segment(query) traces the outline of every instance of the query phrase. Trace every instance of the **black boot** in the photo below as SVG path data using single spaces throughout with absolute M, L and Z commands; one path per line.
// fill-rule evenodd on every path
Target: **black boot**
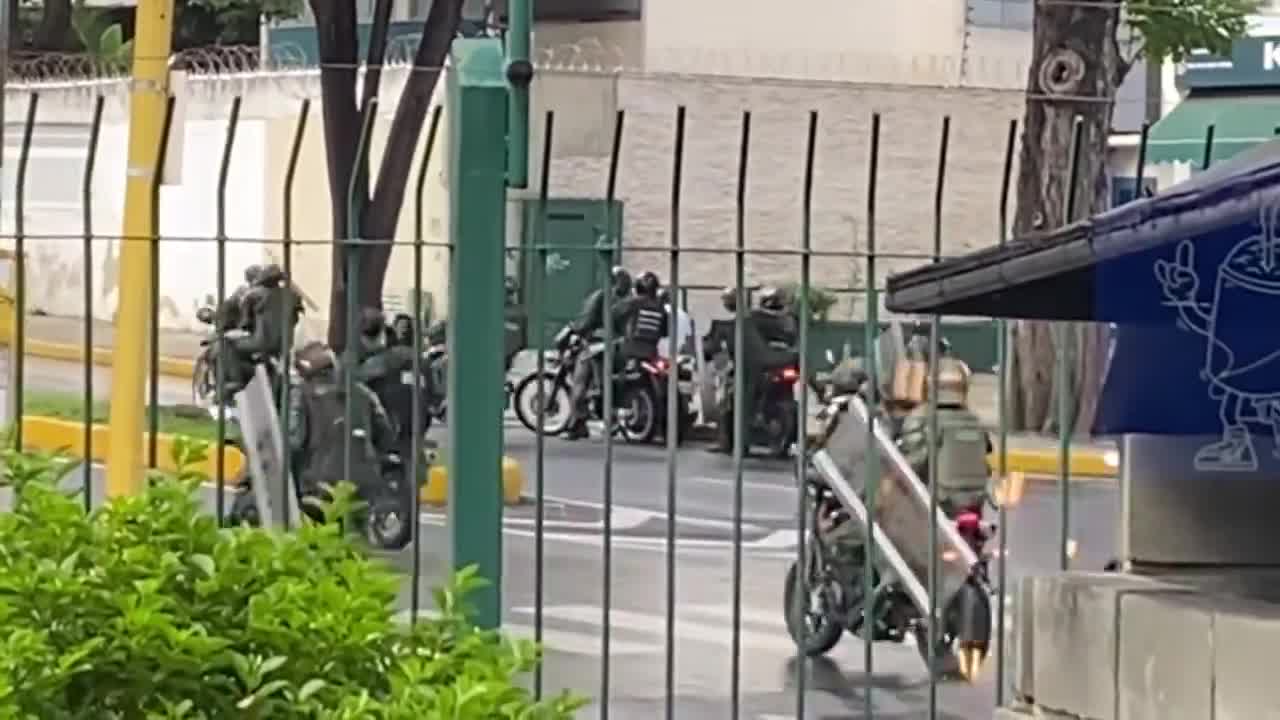
M 590 438 L 586 420 L 579 420 L 572 423 L 568 428 L 564 436 L 564 439 L 573 441 Z

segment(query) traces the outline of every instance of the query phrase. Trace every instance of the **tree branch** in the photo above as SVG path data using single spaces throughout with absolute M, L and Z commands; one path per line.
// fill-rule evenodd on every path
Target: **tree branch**
M 343 239 L 348 235 L 348 188 L 353 168 L 356 141 L 360 132 L 356 93 L 358 43 L 355 5 L 349 0 L 309 0 L 316 23 L 317 44 L 321 67 L 322 110 L 334 240 L 328 342 L 338 351 L 345 345 L 345 313 L 340 310 L 344 305 L 345 291 Z
M 415 56 L 412 73 L 405 85 L 390 129 L 365 225 L 365 236 L 375 238 L 392 238 L 395 234 L 416 149 L 430 104 L 452 42 L 459 28 L 464 0 L 437 0 L 431 6 Z M 364 265 L 362 292 L 372 299 L 375 290 L 379 299 L 392 248 L 392 244 L 373 246 Z

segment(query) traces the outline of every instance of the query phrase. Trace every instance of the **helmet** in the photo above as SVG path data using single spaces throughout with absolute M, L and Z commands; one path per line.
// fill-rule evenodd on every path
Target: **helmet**
M 253 285 L 257 283 L 263 271 L 263 267 L 255 264 L 256 265 L 251 265 L 244 270 L 244 279 L 247 284 Z
M 259 275 L 257 279 L 257 284 L 264 287 L 274 287 L 280 284 L 285 280 L 285 276 L 281 267 L 277 264 L 272 263 L 261 268 Z
M 759 307 L 763 309 L 778 312 L 784 310 L 786 304 L 784 295 L 782 291 L 776 287 L 771 286 L 767 286 L 761 289 L 759 299 Z
M 966 405 L 971 372 L 967 365 L 962 361 L 953 357 L 943 357 L 938 359 L 938 388 L 937 401 L 939 406 L 961 407 Z M 929 383 L 933 377 L 929 377 L 926 381 L 926 396 L 930 392 Z
M 294 353 L 294 364 L 300 375 L 305 379 L 336 367 L 336 358 L 330 348 L 324 343 L 317 341 L 311 341 Z
M 620 266 L 614 266 L 611 270 L 611 278 L 615 295 L 621 297 L 629 294 L 632 290 L 633 285 L 630 273 L 624 268 Z
M 359 331 L 361 335 L 368 338 L 372 338 L 380 335 L 385 332 L 386 325 L 385 318 L 381 310 L 374 308 L 364 308 L 361 312 L 359 323 Z
M 727 287 L 722 290 L 721 295 L 722 305 L 730 312 L 736 312 L 737 308 L 737 298 L 738 292 L 736 288 L 732 287 Z
M 656 274 L 650 271 L 644 271 L 635 282 L 635 289 L 637 294 L 648 297 L 655 297 L 660 286 L 660 282 Z

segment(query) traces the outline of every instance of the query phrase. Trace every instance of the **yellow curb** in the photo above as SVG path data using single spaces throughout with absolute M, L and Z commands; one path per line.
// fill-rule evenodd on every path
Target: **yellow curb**
M 83 363 L 84 357 L 82 346 L 37 340 L 25 340 L 24 345 L 26 355 L 61 361 Z M 190 379 L 194 372 L 194 361 L 170 356 L 161 356 L 159 360 L 159 370 L 162 375 L 186 379 Z M 110 348 L 94 347 L 92 351 L 92 361 L 94 365 L 109 367 L 113 366 L 113 352 Z M 10 345 L 6 337 L 0 345 Z
M 522 498 L 524 486 L 524 473 L 518 462 L 509 456 L 504 456 L 502 462 L 503 502 L 508 505 L 518 505 Z M 421 500 L 424 504 L 443 506 L 447 504 L 449 494 L 447 466 L 434 464 L 429 471 L 427 484 L 421 489 Z
M 1058 474 L 1060 467 L 1058 451 L 1052 447 L 1042 449 L 1008 449 L 1007 454 L 1007 468 L 1009 472 L 1018 472 L 1028 476 L 1052 476 Z M 1069 452 L 1069 467 L 1072 477 L 1113 478 L 1118 474 L 1118 468 L 1106 462 L 1106 451 L 1091 449 L 1073 449 Z M 993 468 L 998 466 L 999 457 L 994 453 L 988 456 Z
M 23 439 L 25 447 L 49 451 L 64 451 L 78 458 L 84 458 L 84 427 L 82 423 L 41 416 L 25 415 L 23 419 Z M 109 428 L 102 424 L 94 424 L 92 432 L 92 451 L 90 460 L 99 463 L 109 462 Z M 172 459 L 175 435 L 160 433 L 157 437 L 157 469 L 170 472 L 178 470 Z M 244 458 L 241 452 L 233 447 L 226 447 L 223 452 L 224 462 L 224 478 L 235 478 L 244 466 Z M 216 456 L 211 456 L 196 465 L 193 469 L 211 478 L 216 477 Z M 144 433 L 144 444 L 150 433 Z

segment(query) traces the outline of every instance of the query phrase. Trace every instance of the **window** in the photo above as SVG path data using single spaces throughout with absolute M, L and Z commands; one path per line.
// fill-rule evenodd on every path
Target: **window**
M 1019 30 L 1031 30 L 1034 6 L 1033 0 L 968 0 L 968 22 L 971 26 Z

